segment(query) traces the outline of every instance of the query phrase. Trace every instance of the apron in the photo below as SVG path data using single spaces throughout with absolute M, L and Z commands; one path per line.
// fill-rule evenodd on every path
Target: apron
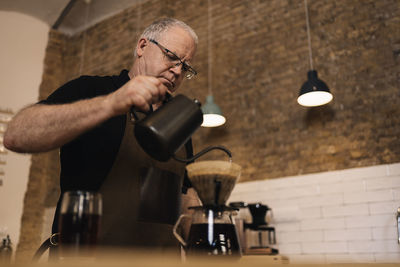
M 102 195 L 103 203 L 103 212 L 100 231 L 99 244 L 104 246 L 135 247 L 157 249 L 161 251 L 173 248 L 179 249 L 178 243 L 172 233 L 172 229 L 180 213 L 181 201 L 181 192 L 185 168 L 185 164 L 172 159 L 167 162 L 158 162 L 147 155 L 136 141 L 134 134 L 134 126 L 128 114 L 124 135 L 115 161 L 109 173 L 99 191 Z M 176 155 L 185 157 L 184 149 L 180 149 Z

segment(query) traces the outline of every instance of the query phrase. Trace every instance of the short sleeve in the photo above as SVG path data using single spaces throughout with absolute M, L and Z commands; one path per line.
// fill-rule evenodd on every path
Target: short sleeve
M 40 104 L 65 104 L 70 103 L 81 100 L 86 99 L 92 98 L 101 95 L 106 94 L 112 91 L 112 87 L 108 90 L 104 89 L 103 79 L 102 77 L 82 76 L 78 78 L 68 82 L 57 89 L 45 99 L 37 103 Z

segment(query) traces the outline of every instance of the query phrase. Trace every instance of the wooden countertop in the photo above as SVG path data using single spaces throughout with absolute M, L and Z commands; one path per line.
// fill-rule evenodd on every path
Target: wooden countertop
M 223 257 L 213 257 L 189 258 L 184 261 L 175 253 L 174 254 L 166 253 L 159 254 L 148 252 L 123 253 L 117 252 L 104 252 L 96 258 L 88 258 L 80 259 L 72 258 L 67 260 L 56 262 L 49 262 L 43 259 L 41 262 L 35 263 L 17 263 L 9 265 L 10 267 L 35 266 L 41 267 L 42 266 L 50 267 L 54 266 L 59 267 L 70 266 L 85 267 L 140 267 L 174 267 L 178 266 L 197 267 L 236 267 L 234 266 L 259 267 L 274 266 L 283 264 L 295 267 L 304 267 L 308 266 L 317 267 L 326 267 L 328 264 L 292 264 L 288 263 L 287 258 L 279 255 L 275 256 L 244 256 L 238 260 L 229 260 Z M 398 267 L 399 264 L 368 263 L 368 267 Z M 367 264 L 357 263 L 352 264 L 329 264 L 329 267 L 365 266 Z

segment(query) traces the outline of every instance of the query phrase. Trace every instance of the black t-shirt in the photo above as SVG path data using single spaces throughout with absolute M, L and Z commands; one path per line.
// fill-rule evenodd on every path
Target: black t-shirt
M 60 157 L 61 169 L 60 180 L 61 192 L 72 190 L 85 190 L 94 191 L 98 190 L 111 168 L 118 152 L 122 139 L 125 128 L 126 119 L 126 115 L 121 115 L 110 119 L 61 147 L 60 152 Z M 127 70 L 123 70 L 119 76 L 107 76 L 103 77 L 95 76 L 82 76 L 65 84 L 52 93 L 46 100 L 39 102 L 41 104 L 64 104 L 108 94 L 120 88 L 130 79 Z

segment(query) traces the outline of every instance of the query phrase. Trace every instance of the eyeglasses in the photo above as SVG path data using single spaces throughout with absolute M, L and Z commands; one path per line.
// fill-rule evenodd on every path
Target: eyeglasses
M 152 39 L 149 39 L 149 41 L 157 45 L 163 52 L 167 61 L 174 66 L 177 67 L 181 65 L 182 65 L 182 70 L 184 73 L 186 78 L 189 79 L 193 78 L 197 73 L 191 66 L 184 62 L 174 53 L 160 44 L 156 41 Z

